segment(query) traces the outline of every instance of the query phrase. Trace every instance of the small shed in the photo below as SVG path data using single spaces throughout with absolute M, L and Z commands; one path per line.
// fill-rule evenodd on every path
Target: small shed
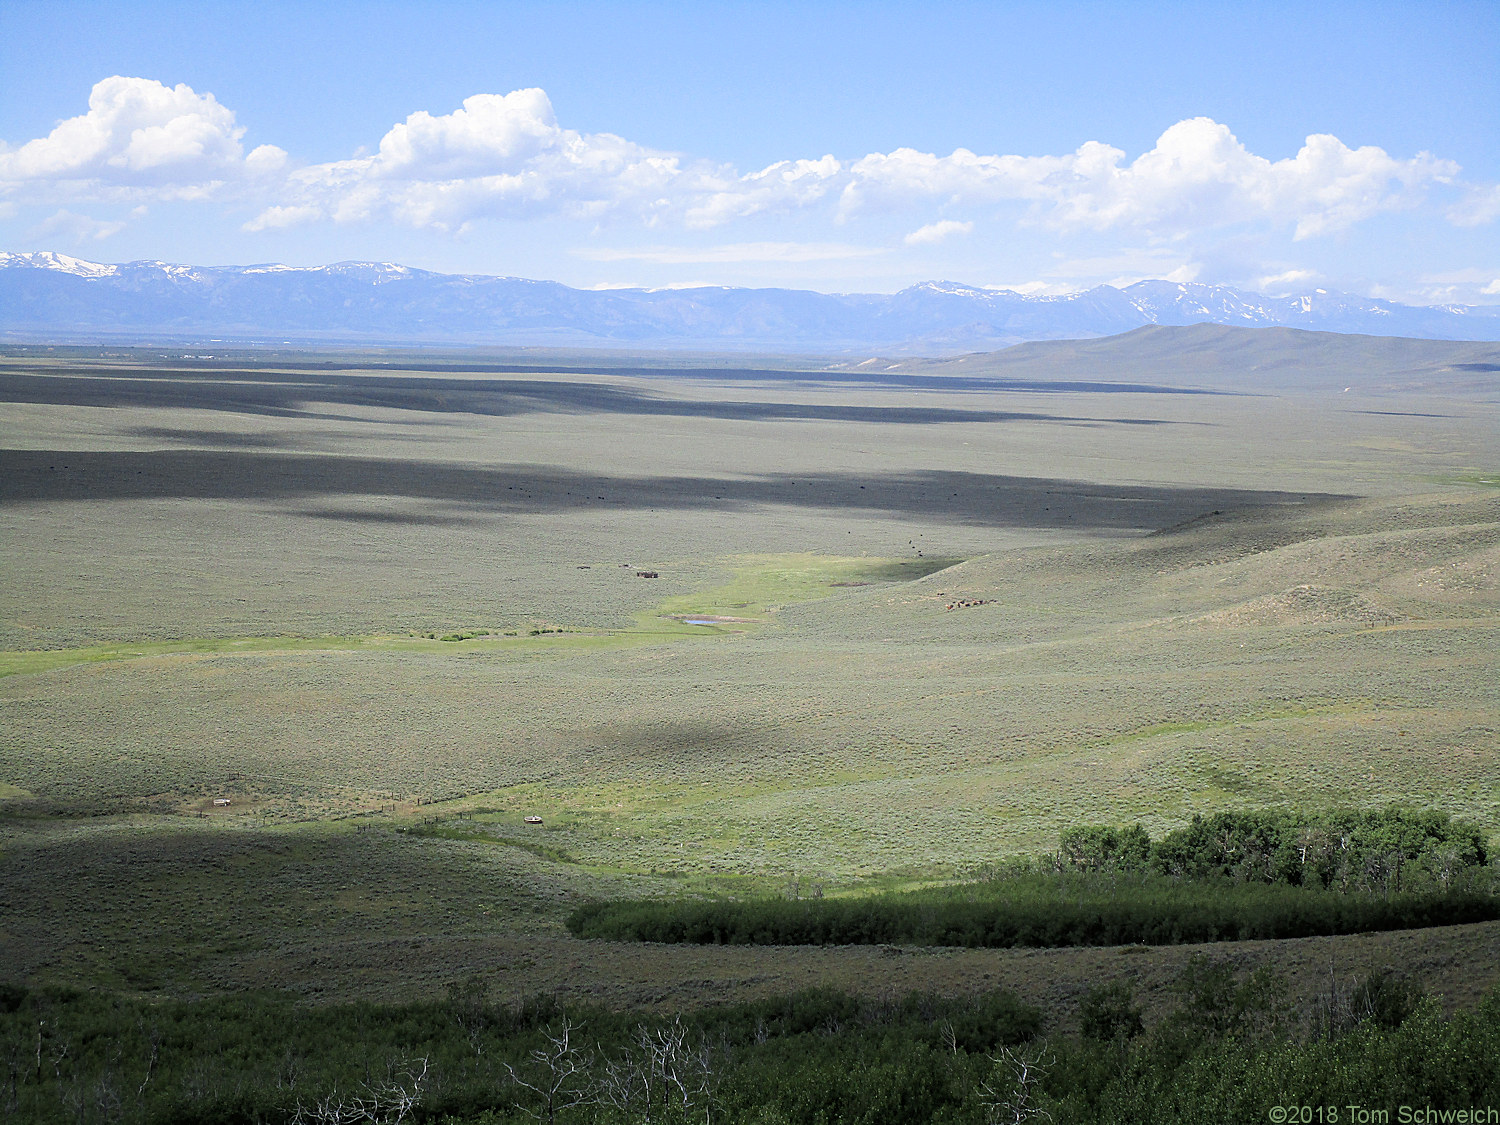
M 231 803 L 229 798 L 222 797 L 213 799 L 213 807 L 228 807 Z

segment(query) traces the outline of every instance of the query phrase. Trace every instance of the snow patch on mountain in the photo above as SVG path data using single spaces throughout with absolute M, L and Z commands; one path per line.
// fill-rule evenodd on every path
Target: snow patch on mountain
M 25 253 L 0 252 L 0 268 L 24 268 L 47 269 L 82 277 L 100 277 L 113 276 L 118 272 L 119 266 L 89 262 L 52 251 L 40 251 Z

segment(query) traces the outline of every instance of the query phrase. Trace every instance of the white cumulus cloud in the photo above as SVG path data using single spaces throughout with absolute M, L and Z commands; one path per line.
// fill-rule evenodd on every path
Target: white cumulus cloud
M 781 211 L 812 206 L 825 198 L 836 186 L 844 166 L 830 154 L 816 160 L 781 161 L 759 171 L 740 176 L 704 173 L 691 187 L 702 195 L 685 209 L 687 225 L 700 228 L 712 227 L 727 221 L 769 211 Z
M 411 114 L 404 123 L 395 125 L 380 141 L 378 154 L 366 162 L 377 175 L 402 178 L 445 179 L 520 173 L 529 161 L 549 151 L 588 159 L 581 136 L 558 128 L 548 96 L 540 89 L 522 89 L 503 96 L 482 93 L 466 99 L 461 108 L 448 115 L 435 117 L 424 110 Z
M 1295 157 L 1273 162 L 1248 151 L 1226 126 L 1205 117 L 1175 123 L 1161 135 L 1154 148 L 1128 163 L 1123 150 L 1091 141 L 1066 156 L 982 156 L 961 148 L 945 158 L 904 148 L 855 161 L 840 204 L 847 215 L 866 207 L 905 207 L 925 199 L 952 204 L 991 204 L 1009 200 L 1031 202 L 1043 224 L 1065 230 L 1131 228 L 1166 236 L 1260 220 L 1292 225 L 1298 239 L 1342 229 L 1385 210 L 1414 205 L 1427 185 L 1451 182 L 1459 173 L 1458 166 L 1423 153 L 1403 161 L 1372 145 L 1352 150 L 1332 135 L 1310 135 Z
M 585 134 L 558 126 L 549 97 L 540 89 L 524 89 L 504 95 L 482 94 L 465 99 L 460 108 L 444 116 L 418 111 L 386 132 L 373 155 L 305 167 L 289 175 L 286 200 L 274 204 L 248 226 L 256 229 L 321 218 L 342 222 L 394 221 L 411 226 L 455 230 L 476 219 L 555 213 L 588 220 L 629 204 L 645 215 L 674 204 L 683 207 L 684 181 L 705 179 L 704 172 L 684 173 L 677 156 L 644 148 L 610 133 Z
M 700 230 L 760 213 L 810 207 L 832 191 L 844 167 L 833 157 L 783 161 L 751 173 L 648 148 L 609 133 L 587 134 L 558 125 L 550 98 L 541 89 L 524 89 L 503 95 L 475 94 L 450 114 L 415 113 L 386 132 L 374 154 L 301 168 L 288 177 L 286 194 L 247 226 L 254 229 L 324 218 L 339 222 L 395 221 L 409 226 L 459 230 L 476 219 L 525 217 L 547 214 L 595 221 L 618 213 L 653 225 L 669 219 Z
M 1293 293 L 1304 289 L 1316 282 L 1319 278 L 1317 272 L 1307 269 L 1294 268 L 1276 274 L 1261 276 L 1255 280 L 1255 288 L 1260 292 L 1275 296 Z
M 972 221 L 943 220 L 922 226 L 906 235 L 903 240 L 907 246 L 937 243 L 955 235 L 965 235 L 973 231 L 974 225 Z
M 172 88 L 152 79 L 112 76 L 93 85 L 87 113 L 64 120 L 47 135 L 14 147 L 0 147 L 0 189 L 13 194 L 45 196 L 61 193 L 81 198 L 127 198 L 138 195 L 160 198 L 201 198 L 214 194 L 227 180 L 275 174 L 285 162 L 285 152 L 266 144 L 245 155 L 241 140 L 246 129 L 236 123 L 235 114 L 208 93 L 198 93 L 183 83 Z
M 322 214 L 321 210 L 314 206 L 278 206 L 267 207 L 253 219 L 243 224 L 241 229 L 251 232 L 289 227 L 318 219 Z

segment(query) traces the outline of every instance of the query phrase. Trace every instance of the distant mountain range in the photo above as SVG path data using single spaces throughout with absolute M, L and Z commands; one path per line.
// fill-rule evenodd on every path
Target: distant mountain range
M 321 267 L 270 265 L 206 267 L 147 261 L 103 265 L 51 252 L 0 254 L 0 340 L 218 340 L 229 342 L 488 345 L 686 349 L 839 354 L 853 351 L 936 356 L 997 349 L 1028 341 L 1102 338 L 1150 325 L 1276 326 L 1378 336 L 1481 341 L 1500 341 L 1500 305 L 1417 307 L 1319 289 L 1297 296 L 1269 297 L 1220 286 L 1144 281 L 1122 288 L 1103 286 L 1063 296 L 1032 295 L 945 282 L 923 282 L 893 294 L 826 294 L 803 290 L 730 288 L 577 290 L 558 283 L 495 276 L 442 274 L 386 263 L 347 262 Z

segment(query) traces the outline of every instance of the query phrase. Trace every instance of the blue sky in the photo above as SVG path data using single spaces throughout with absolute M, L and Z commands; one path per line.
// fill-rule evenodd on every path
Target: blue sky
M 393 260 L 425 268 L 549 278 L 575 285 L 744 284 L 887 292 L 926 278 L 1053 291 L 1156 276 L 1286 292 L 1321 286 L 1414 301 L 1500 302 L 1500 3 L 1254 4 L 1044 3 L 910 4 L 102 3 L 6 0 L 0 17 L 0 249 L 53 249 L 96 260 L 317 264 L 349 258 Z

